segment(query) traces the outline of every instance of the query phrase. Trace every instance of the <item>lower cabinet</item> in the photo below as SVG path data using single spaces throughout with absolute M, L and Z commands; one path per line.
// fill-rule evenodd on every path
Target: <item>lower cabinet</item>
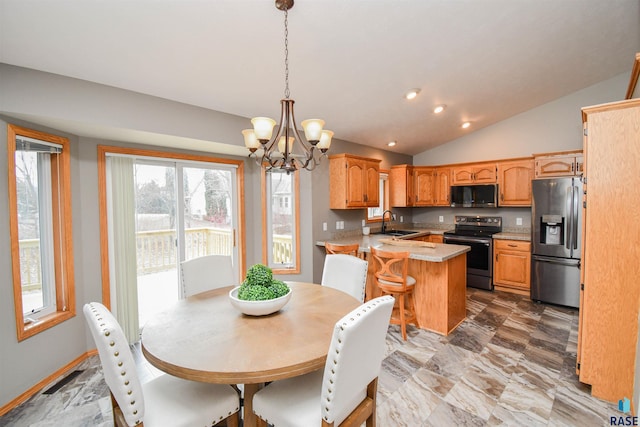
M 502 240 L 496 239 L 494 242 L 493 281 L 496 289 L 526 295 L 530 295 L 531 248 L 531 242 L 511 240 Z
M 412 238 L 409 240 L 421 241 L 435 243 L 444 243 L 444 236 L 439 234 L 431 234 L 424 236 L 420 236 Z

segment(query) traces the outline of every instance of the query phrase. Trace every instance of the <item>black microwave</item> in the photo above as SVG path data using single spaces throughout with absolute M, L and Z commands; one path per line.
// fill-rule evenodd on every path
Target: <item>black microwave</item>
M 484 185 L 458 185 L 450 187 L 450 195 L 451 207 L 497 207 L 497 184 L 486 184 Z

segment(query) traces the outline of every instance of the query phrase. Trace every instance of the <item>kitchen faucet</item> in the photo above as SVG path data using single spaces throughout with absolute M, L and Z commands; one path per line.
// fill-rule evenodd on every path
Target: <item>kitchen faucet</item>
M 393 214 L 391 210 L 385 210 L 382 214 L 382 223 L 381 232 L 383 235 L 386 231 L 385 214 L 388 213 L 390 214 L 390 218 L 389 222 L 391 222 L 393 219 Z

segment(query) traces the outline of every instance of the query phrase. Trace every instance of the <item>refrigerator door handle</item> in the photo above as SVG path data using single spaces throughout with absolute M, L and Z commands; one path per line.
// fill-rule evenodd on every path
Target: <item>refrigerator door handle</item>
M 565 237 L 565 246 L 567 250 L 571 250 L 573 246 L 573 225 L 574 221 L 573 210 L 573 185 L 567 188 L 566 204 L 565 211 L 566 212 L 568 221 L 565 227 L 567 234 Z
M 536 255 L 532 255 L 532 260 L 534 261 L 543 262 L 568 266 L 573 266 L 580 267 L 580 259 L 555 258 Z
M 579 200 L 580 188 L 577 186 L 573 186 L 573 204 L 572 221 L 573 229 L 572 234 L 573 240 L 572 250 L 578 250 L 578 235 L 579 229 L 578 231 L 579 205 Z

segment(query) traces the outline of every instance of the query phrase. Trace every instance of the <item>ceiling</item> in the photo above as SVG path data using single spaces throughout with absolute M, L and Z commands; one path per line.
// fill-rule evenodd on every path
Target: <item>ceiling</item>
M 322 118 L 339 139 L 413 155 L 614 76 L 631 70 L 635 53 L 640 51 L 640 0 L 298 0 L 289 14 L 289 58 L 291 98 L 296 100 L 296 119 Z M 265 116 L 279 119 L 279 102 L 284 92 L 284 13 L 276 9 L 272 0 L 0 0 L 0 62 L 73 77 L 246 117 Z M 422 91 L 414 101 L 404 100 L 403 94 L 413 87 Z M 437 116 L 431 112 L 436 104 L 447 104 L 445 112 Z M 82 135 L 90 131 L 69 124 L 69 130 Z M 473 123 L 466 131 L 459 126 L 465 119 Z M 385 146 L 390 139 L 399 142 L 393 149 Z

